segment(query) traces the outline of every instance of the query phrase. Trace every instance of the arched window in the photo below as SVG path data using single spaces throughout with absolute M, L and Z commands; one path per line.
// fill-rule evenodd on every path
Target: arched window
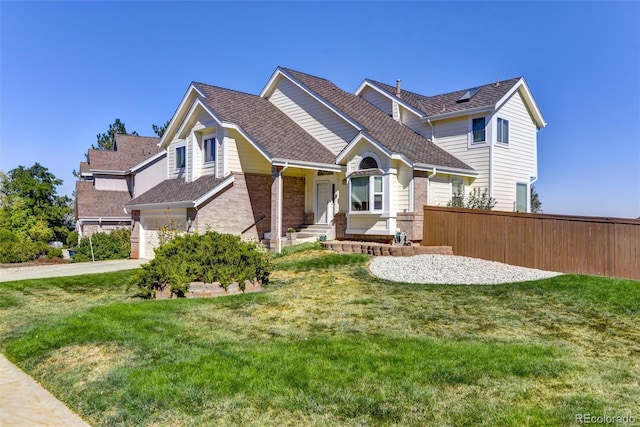
M 360 170 L 369 169 L 374 169 L 379 168 L 379 166 L 376 160 L 372 157 L 365 157 L 360 163 L 359 168 Z

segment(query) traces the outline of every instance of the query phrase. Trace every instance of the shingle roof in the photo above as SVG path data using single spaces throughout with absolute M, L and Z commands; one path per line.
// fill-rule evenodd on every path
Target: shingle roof
M 95 170 L 126 171 L 163 150 L 158 147 L 159 138 L 117 134 L 115 136 L 116 150 L 104 150 L 90 149 L 88 155 L 89 169 Z
M 77 181 L 75 190 L 76 196 L 76 218 L 91 217 L 99 217 L 103 218 L 116 217 L 120 218 L 128 216 L 123 209 L 126 203 L 130 201 L 131 197 L 127 191 L 112 191 L 96 190 L 92 181 Z
M 522 77 L 518 77 L 498 82 L 498 86 L 494 83 L 478 86 L 478 90 L 471 98 L 468 102 L 456 102 L 471 88 L 433 96 L 422 95 L 403 89 L 401 90 L 400 99 L 420 111 L 430 116 L 462 111 L 479 107 L 492 106 L 496 104 Z M 395 96 L 396 91 L 396 87 L 379 82 L 367 78 L 366 81 Z
M 229 177 L 221 178 L 216 178 L 212 175 L 202 176 L 196 180 L 191 182 L 187 182 L 182 178 L 168 179 L 164 181 L 127 203 L 127 206 L 149 204 L 156 204 L 182 202 L 191 202 L 195 201 L 220 184 Z
M 344 91 L 328 80 L 285 68 L 280 68 L 285 72 L 290 75 L 358 123 L 363 126 L 365 131 L 392 152 L 403 154 L 414 162 L 430 164 L 447 167 L 470 170 L 474 169 L 409 128 L 399 123 L 377 107 L 360 97 Z
M 258 96 L 236 91 L 194 82 L 194 86 L 206 96 L 200 100 L 223 120 L 236 124 L 242 128 L 251 138 L 273 158 L 335 164 L 335 156 L 326 148 L 270 102 Z

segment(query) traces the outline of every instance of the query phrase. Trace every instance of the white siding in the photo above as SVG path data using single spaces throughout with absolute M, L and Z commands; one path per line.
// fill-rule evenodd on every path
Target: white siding
M 497 118 L 509 120 L 509 141 L 508 145 L 496 143 L 494 149 L 494 198 L 498 201 L 494 210 L 513 211 L 516 198 L 516 183 L 524 183 L 528 185 L 530 177 L 537 176 L 537 130 L 519 93 L 517 91 L 495 114 L 492 121 L 492 126 L 496 126 Z
M 268 160 L 257 150 L 238 132 L 234 130 L 229 130 L 228 137 L 228 167 L 230 172 L 256 173 L 267 174 L 271 174 L 271 166 Z
M 180 170 L 176 168 L 176 148 L 181 146 L 185 146 L 186 141 L 182 139 L 174 139 L 169 145 L 167 149 L 167 177 L 170 179 L 181 177 L 184 170 Z
M 370 88 L 367 88 L 359 95 L 363 98 L 373 104 L 381 110 L 388 114 L 390 117 L 392 114 L 392 102 L 389 98 L 375 90 Z
M 445 120 L 434 123 L 434 143 L 462 161 L 471 166 L 478 172 L 478 176 L 472 184 L 474 187 L 485 188 L 489 187 L 489 146 L 468 148 L 469 117 L 458 118 L 459 119 Z
M 430 181 L 429 183 L 428 190 L 431 194 L 428 194 L 428 203 L 429 205 L 445 207 L 451 199 L 451 187 L 449 177 L 448 175 L 438 175 L 430 177 Z
M 407 109 L 401 106 L 400 109 L 400 113 L 401 123 L 407 126 L 422 136 L 428 139 L 432 140 L 432 131 L 430 126 L 426 123 L 420 121 L 419 116 Z
M 129 191 L 126 176 L 119 177 L 100 175 L 96 175 L 94 178 L 94 186 L 96 190 L 115 191 Z
M 335 113 L 287 79 L 281 78 L 269 100 L 295 122 L 332 152 L 337 155 L 357 133 L 356 129 Z
M 152 164 L 139 171 L 135 174 L 134 181 L 135 179 L 134 193 L 133 197 L 139 196 L 165 179 L 167 164 L 167 158 L 163 157 Z

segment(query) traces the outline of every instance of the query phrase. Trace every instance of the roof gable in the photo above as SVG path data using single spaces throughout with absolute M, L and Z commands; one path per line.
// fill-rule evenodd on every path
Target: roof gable
M 396 96 L 396 87 L 370 79 L 366 79 L 357 90 L 357 94 L 361 93 L 367 86 L 375 89 L 412 110 L 420 112 L 422 117 L 436 119 L 441 116 L 448 117 L 465 114 L 484 109 L 497 109 L 516 91 L 520 91 L 526 104 L 530 111 L 533 120 L 540 129 L 546 125 L 540 111 L 523 77 L 517 77 L 506 80 L 438 95 L 428 96 L 402 89 L 399 96 Z M 466 94 L 472 95 L 465 101 L 463 100 Z
M 83 166 L 81 162 L 81 170 L 96 171 L 94 170 L 120 172 L 125 173 L 135 166 L 163 151 L 162 149 L 158 147 L 159 138 L 155 137 L 147 137 L 132 135 L 115 134 L 115 139 L 114 150 L 106 150 L 90 149 L 88 153 L 88 165 Z
M 382 145 L 391 152 L 405 156 L 410 160 L 417 163 L 425 163 L 466 170 L 474 169 L 405 126 L 399 123 L 382 111 L 364 99 L 348 92 L 344 91 L 328 80 L 293 70 L 282 68 L 284 72 L 306 88 L 342 114 L 348 117 L 361 127 L 361 131 Z

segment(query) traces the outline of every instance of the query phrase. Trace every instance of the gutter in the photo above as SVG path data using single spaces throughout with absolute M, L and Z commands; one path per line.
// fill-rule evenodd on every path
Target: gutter
M 274 158 L 271 162 L 273 166 L 296 167 L 308 169 L 321 170 L 340 172 L 344 171 L 345 167 L 340 165 L 320 163 L 304 161 L 295 161 L 279 158 Z
M 420 118 L 419 120 L 423 122 L 431 120 L 439 120 L 478 113 L 488 111 L 493 111 L 496 107 L 493 105 L 488 105 L 486 106 L 476 107 L 471 109 L 467 109 L 463 110 L 446 113 L 438 114 Z
M 441 173 L 449 173 L 458 175 L 462 176 L 473 177 L 477 177 L 479 173 L 477 171 L 470 169 L 465 169 L 444 167 L 436 165 L 423 163 L 414 163 L 414 169 L 428 172 L 435 170 L 437 167 Z

